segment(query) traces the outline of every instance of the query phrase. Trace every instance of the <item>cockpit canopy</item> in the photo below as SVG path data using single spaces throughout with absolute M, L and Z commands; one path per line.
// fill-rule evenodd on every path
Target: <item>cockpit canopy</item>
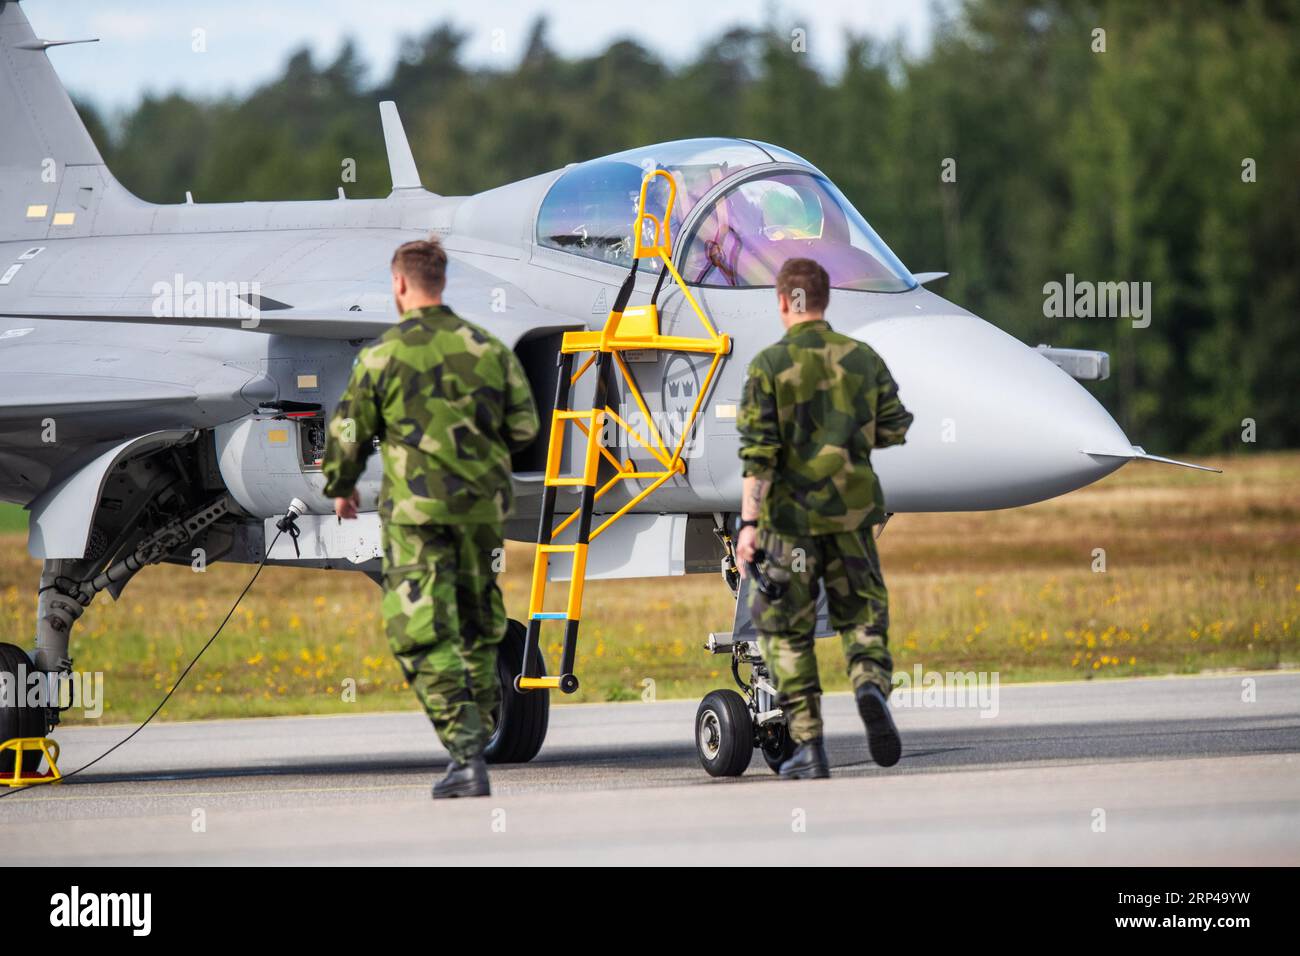
M 636 149 L 572 166 L 555 181 L 543 201 L 537 220 L 538 244 L 626 267 L 631 264 L 633 222 L 643 175 L 658 168 L 671 172 L 677 184 L 677 199 L 670 225 L 677 266 L 688 283 L 705 286 L 736 287 L 772 287 L 779 268 L 788 258 L 813 257 L 827 269 L 834 288 L 896 293 L 916 287 L 915 280 L 858 212 L 826 177 L 800 157 L 779 148 L 743 140 L 693 139 Z M 684 238 L 679 230 L 701 200 L 726 179 L 731 184 L 710 198 L 709 206 Z M 647 201 L 648 211 L 662 210 L 666 201 L 667 185 L 662 178 L 654 180 Z

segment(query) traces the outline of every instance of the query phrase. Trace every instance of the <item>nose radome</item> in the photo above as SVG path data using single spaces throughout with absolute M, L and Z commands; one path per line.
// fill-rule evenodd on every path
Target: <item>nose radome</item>
M 850 333 L 871 345 L 885 360 L 899 386 L 901 399 L 915 417 L 904 447 L 877 451 L 872 457 L 891 511 L 974 510 L 1020 506 L 1067 492 L 1102 478 L 1124 464 L 1122 458 L 1095 458 L 1084 451 L 1125 453 L 1133 447 L 1111 416 L 1085 388 L 1035 350 L 983 320 L 964 314 L 935 314 L 871 321 Z

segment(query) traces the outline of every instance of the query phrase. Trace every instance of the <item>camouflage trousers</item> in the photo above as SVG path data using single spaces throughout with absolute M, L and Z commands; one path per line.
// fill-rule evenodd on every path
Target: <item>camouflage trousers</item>
M 791 536 L 759 528 L 756 545 L 768 553 L 767 574 L 773 581 L 787 584 L 787 590 L 778 601 L 770 601 L 752 587 L 750 613 L 759 635 L 760 651 L 770 673 L 793 740 L 799 743 L 822 736 L 821 691 L 814 648 L 819 582 L 826 587 L 830 624 L 839 634 L 853 688 L 874 682 L 886 695 L 890 694 L 893 662 L 887 646 L 888 600 L 872 530 L 869 526 L 858 532 L 812 536 Z
M 500 706 L 500 686 L 496 669 L 498 649 L 507 625 L 502 596 L 496 582 L 495 564 L 503 553 L 502 529 L 496 524 L 406 525 L 383 522 L 383 588 L 382 611 L 388 642 L 405 676 L 426 711 L 442 743 L 458 763 L 480 754 L 493 730 L 494 713 Z

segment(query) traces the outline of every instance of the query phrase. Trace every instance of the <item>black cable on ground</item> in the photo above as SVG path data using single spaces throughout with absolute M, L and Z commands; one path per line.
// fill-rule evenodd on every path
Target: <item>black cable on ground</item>
M 99 762 L 128 742 L 147 726 L 171 698 L 191 670 L 220 634 L 264 568 L 273 547 L 285 530 L 281 528 L 271 541 L 253 574 L 218 627 L 187 665 L 162 699 L 148 717 L 127 736 L 87 763 L 68 773 L 61 775 L 60 780 L 67 780 Z M 39 783 L 32 783 L 25 786 L 8 788 L 5 793 L 0 793 L 0 799 L 44 785 Z M 290 533 L 296 544 L 297 530 L 290 522 Z M 19 762 L 19 756 L 15 753 L 15 760 Z

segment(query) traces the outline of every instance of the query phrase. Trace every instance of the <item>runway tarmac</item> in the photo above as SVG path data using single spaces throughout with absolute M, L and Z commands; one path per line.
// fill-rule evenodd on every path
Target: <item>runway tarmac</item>
M 831 781 L 781 782 L 757 755 L 743 778 L 710 779 L 697 763 L 692 736 L 696 701 L 553 706 L 547 745 L 531 764 L 492 768 L 492 798 L 433 803 L 428 790 L 447 758 L 420 712 L 153 724 L 105 761 L 63 785 L 39 787 L 0 800 L 0 846 L 9 865 L 110 864 L 636 864 L 705 863 L 914 865 L 1091 864 L 1153 865 L 1300 864 L 1300 672 L 1001 686 L 996 717 L 972 708 L 895 706 L 905 750 L 899 765 L 886 771 L 871 763 L 851 696 L 826 697 Z M 64 772 L 78 768 L 131 730 L 120 725 L 60 729 Z

